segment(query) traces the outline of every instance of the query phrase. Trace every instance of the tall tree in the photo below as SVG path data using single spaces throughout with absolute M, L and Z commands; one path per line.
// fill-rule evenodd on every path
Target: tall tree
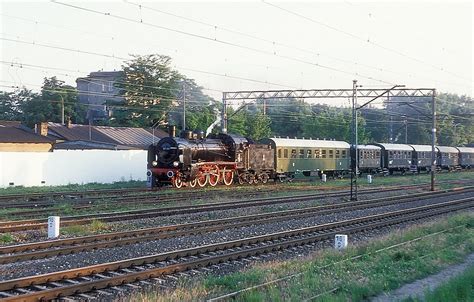
M 0 120 L 19 120 L 21 117 L 21 111 L 19 107 L 19 95 L 22 91 L 16 91 L 14 92 L 0 92 Z
M 153 54 L 141 56 L 139 55 L 133 55 L 134 59 L 127 61 L 123 67 L 124 74 L 122 79 L 119 80 L 117 85 L 122 91 L 125 101 L 118 108 L 114 109 L 114 115 L 111 120 L 111 124 L 115 125 L 141 127 L 148 127 L 157 122 L 165 123 L 167 117 L 167 113 L 177 98 L 176 93 L 181 90 L 180 82 L 183 78 L 179 73 L 171 68 L 171 58 L 167 56 Z

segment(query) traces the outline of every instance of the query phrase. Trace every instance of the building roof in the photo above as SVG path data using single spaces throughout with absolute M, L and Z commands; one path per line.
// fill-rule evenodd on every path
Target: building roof
M 53 144 L 54 140 L 44 136 L 42 136 L 31 131 L 28 131 L 22 128 L 12 127 L 0 126 L 0 143 L 40 143 Z
M 95 126 L 72 124 L 69 127 L 58 123 L 48 123 L 48 136 L 56 138 L 57 140 L 72 141 L 86 141 L 114 145 L 119 146 L 117 145 L 146 149 L 151 144 L 158 141 L 162 137 L 167 136 L 167 133 L 161 130 L 155 129 L 153 137 L 152 131 L 143 128 L 121 127 Z
M 62 150 L 89 150 L 93 149 L 95 150 L 99 149 L 110 150 L 127 150 L 136 149 L 132 147 L 131 147 L 105 143 L 88 141 L 83 141 L 77 140 L 79 141 L 69 141 L 58 143 L 55 144 L 54 149 L 57 150 L 57 149 Z
M 341 141 L 322 140 L 304 139 L 277 138 L 269 138 L 274 142 L 277 147 L 284 147 L 307 148 L 334 148 L 349 149 L 350 145 L 348 143 Z

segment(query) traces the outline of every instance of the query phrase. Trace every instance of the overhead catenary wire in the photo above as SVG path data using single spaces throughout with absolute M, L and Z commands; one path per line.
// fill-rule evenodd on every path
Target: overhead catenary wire
M 429 66 L 433 68 L 451 75 L 458 78 L 469 81 L 471 84 L 474 82 L 470 79 L 458 75 L 437 65 L 432 64 L 420 59 L 406 54 L 400 51 L 380 44 L 355 34 L 328 24 L 326 23 L 304 15 L 276 4 L 269 2 L 265 0 L 262 0 L 262 3 L 273 7 L 300 18 L 311 22 L 340 33 L 350 37 L 357 40 L 364 42 L 393 53 L 416 62 Z
M 357 72 L 353 73 L 326 65 L 308 61 L 303 59 L 293 57 L 279 54 L 275 52 L 267 51 L 261 49 L 240 44 L 220 39 L 210 37 L 166 26 L 159 25 L 141 20 L 134 19 L 107 12 L 100 11 L 80 6 L 66 3 L 55 0 L 52 0 L 53 3 L 84 11 L 114 18 L 124 21 L 130 22 L 176 33 L 216 43 L 263 54 L 274 56 L 301 63 L 310 65 L 314 67 L 330 70 L 348 75 L 361 77 L 370 80 L 392 85 L 393 83 L 362 74 Z
M 333 60 L 357 66 L 361 66 L 367 68 L 381 72 L 387 72 L 405 77 L 407 74 L 406 72 L 399 72 L 380 67 L 340 58 L 330 55 L 317 52 L 311 49 L 307 49 L 296 46 L 291 44 L 287 44 L 282 42 L 261 37 L 251 34 L 218 25 L 195 19 L 158 9 L 142 4 L 140 4 L 126 0 L 124 2 L 138 7 L 141 9 L 147 9 L 151 11 L 167 15 L 184 20 L 197 24 L 204 25 L 215 29 L 220 30 L 234 34 L 264 42 L 270 44 L 274 46 L 279 46 L 300 51 L 306 53 L 313 55 L 327 57 Z M 418 76 L 414 76 L 408 73 L 408 77 L 414 77 L 421 78 L 432 81 L 435 80 L 429 78 Z M 464 87 L 466 85 L 450 83 L 451 85 L 455 85 Z
M 123 60 L 128 60 L 131 58 L 127 58 L 108 54 L 88 51 L 78 49 L 74 49 L 60 46 L 52 45 L 34 41 L 32 42 L 25 41 L 23 40 L 0 37 L 0 40 L 32 45 L 72 52 L 82 53 L 83 54 L 92 55 Z M 274 83 L 269 81 L 265 81 L 248 78 L 246 77 L 236 76 L 226 73 L 223 74 L 215 72 L 208 71 L 192 68 L 177 66 L 178 69 L 180 69 L 217 76 L 232 79 L 236 79 L 251 82 L 270 85 L 275 86 L 289 88 L 298 88 L 296 87 L 290 86 L 278 83 Z

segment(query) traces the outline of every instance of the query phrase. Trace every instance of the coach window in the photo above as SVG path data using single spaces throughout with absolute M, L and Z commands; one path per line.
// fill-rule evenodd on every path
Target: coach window
M 299 149 L 299 158 L 302 158 L 300 159 L 304 158 L 304 154 L 305 152 L 304 151 L 306 150 L 302 149 Z
M 312 158 L 312 150 L 310 149 L 307 150 L 307 154 L 306 158 L 310 158 L 308 159 Z
M 380 157 L 380 151 L 376 151 L 376 157 Z
M 320 158 L 321 150 L 320 149 L 316 149 L 314 152 L 314 158 Z
M 336 150 L 335 153 L 335 158 L 340 158 L 340 150 Z
M 342 150 L 342 158 L 346 158 L 347 157 L 347 153 L 346 150 Z
M 292 149 L 291 152 L 291 158 L 296 158 L 297 156 L 296 149 Z
M 284 158 L 288 158 L 288 149 L 284 149 Z
M 327 157 L 332 158 L 333 158 L 333 156 L 334 150 L 329 150 L 329 156 Z
M 321 156 L 322 158 L 326 158 L 326 150 L 321 150 Z
M 281 149 L 278 149 L 278 158 L 281 158 Z

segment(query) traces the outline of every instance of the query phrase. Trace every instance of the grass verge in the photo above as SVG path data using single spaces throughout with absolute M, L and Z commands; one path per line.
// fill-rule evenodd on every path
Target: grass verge
M 464 272 L 460 275 L 454 278 L 443 284 L 434 290 L 430 291 L 425 294 L 424 301 L 429 302 L 456 301 L 474 301 L 474 266 L 471 266 Z
M 78 236 L 82 236 L 95 234 L 103 232 L 108 230 L 109 228 L 106 223 L 103 222 L 99 220 L 93 220 L 90 224 L 82 225 L 74 225 L 63 227 L 61 229 L 61 235 Z
M 296 260 L 263 263 L 242 271 L 223 276 L 209 276 L 197 279 L 189 279 L 179 282 L 176 290 L 165 292 L 140 293 L 132 297 L 131 301 L 199 301 L 269 282 L 281 278 L 285 279 L 255 289 L 245 291 L 231 298 L 238 301 L 303 301 L 307 300 L 328 301 L 363 301 L 383 292 L 395 289 L 405 284 L 437 272 L 448 266 L 462 261 L 466 255 L 474 252 L 474 214 L 464 214 L 428 224 L 412 227 L 366 244 L 352 247 L 343 252 L 337 252 L 330 249 L 317 252 L 310 256 Z

